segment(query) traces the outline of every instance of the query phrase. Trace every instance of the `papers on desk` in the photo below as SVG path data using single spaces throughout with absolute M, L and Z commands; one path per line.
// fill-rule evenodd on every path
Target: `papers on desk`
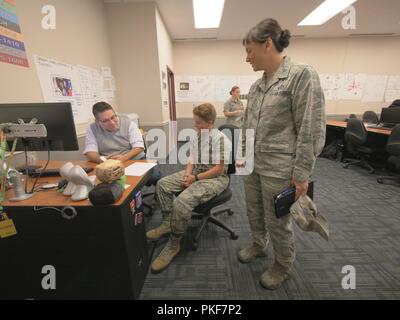
M 128 176 L 142 176 L 151 169 L 158 164 L 156 162 L 152 163 L 143 163 L 139 162 L 131 165 L 126 168 L 125 169 L 125 175 Z

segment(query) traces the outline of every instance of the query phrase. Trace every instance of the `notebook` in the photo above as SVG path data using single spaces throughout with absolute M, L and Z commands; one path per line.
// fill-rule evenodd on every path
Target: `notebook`
M 290 186 L 282 191 L 278 194 L 273 197 L 274 199 L 275 213 L 277 218 L 280 218 L 289 214 L 290 210 L 290 208 L 295 201 L 295 188 L 294 186 Z M 313 199 L 313 195 L 314 183 L 315 182 L 311 181 L 309 183 L 307 194 L 311 199 Z

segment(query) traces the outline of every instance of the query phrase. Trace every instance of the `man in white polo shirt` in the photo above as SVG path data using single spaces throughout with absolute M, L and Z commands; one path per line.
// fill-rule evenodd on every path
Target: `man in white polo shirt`
M 121 160 L 123 162 L 132 159 L 140 159 L 145 158 L 143 137 L 140 131 L 136 124 L 125 116 L 121 116 L 117 115 L 111 105 L 105 102 L 99 102 L 93 106 L 92 111 L 96 121 L 88 127 L 86 134 L 86 145 L 83 153 L 89 161 L 97 163 L 103 162 L 102 158 Z

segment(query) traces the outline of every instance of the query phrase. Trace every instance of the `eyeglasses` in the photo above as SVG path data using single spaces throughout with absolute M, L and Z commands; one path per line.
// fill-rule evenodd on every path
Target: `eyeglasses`
M 101 120 L 99 120 L 101 123 L 106 124 L 110 123 L 112 121 L 116 120 L 118 117 L 119 116 L 115 114 L 109 118 Z

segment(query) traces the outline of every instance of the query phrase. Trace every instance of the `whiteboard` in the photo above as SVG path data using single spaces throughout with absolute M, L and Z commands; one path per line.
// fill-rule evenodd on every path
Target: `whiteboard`
M 391 102 L 396 99 L 400 99 L 400 76 L 376 75 L 371 75 L 360 73 L 356 74 L 350 73 L 330 73 L 319 75 L 320 81 L 326 100 L 347 100 L 367 102 Z M 176 76 L 176 102 L 224 102 L 230 98 L 229 92 L 233 86 L 239 86 L 242 95 L 246 95 L 254 82 L 256 82 L 260 75 L 255 75 L 241 76 L 237 75 L 223 76 L 219 75 L 213 76 Z

